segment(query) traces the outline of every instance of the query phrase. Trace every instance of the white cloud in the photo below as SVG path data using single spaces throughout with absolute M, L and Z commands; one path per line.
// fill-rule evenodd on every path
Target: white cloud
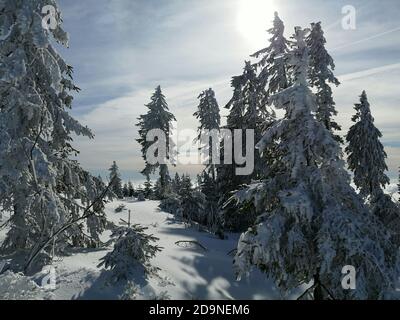
M 230 77 L 241 73 L 244 60 L 248 60 L 251 53 L 267 44 L 263 42 L 253 49 L 238 31 L 236 25 L 236 1 L 176 1 L 161 3 L 162 8 L 154 9 L 154 3 L 126 0 L 73 2 L 61 0 L 65 10 L 64 17 L 72 31 L 72 47 L 68 52 L 68 61 L 77 66 L 76 70 L 77 84 L 85 90 L 77 96 L 74 106 L 79 120 L 94 130 L 97 138 L 92 141 L 76 138 L 76 146 L 81 152 L 79 159 L 86 168 L 95 169 L 107 168 L 112 160 L 118 160 L 123 170 L 141 170 L 142 164 L 139 147 L 135 141 L 137 131 L 134 125 L 138 116 L 146 111 L 144 104 L 148 102 L 153 90 L 158 84 L 162 86 L 171 110 L 176 115 L 180 128 L 196 128 L 198 124 L 192 115 L 198 103 L 197 97 L 200 92 L 210 87 L 214 87 L 222 112 L 226 113 L 223 107 L 231 96 Z M 384 135 L 383 141 L 388 145 L 400 140 L 399 127 L 400 120 L 398 90 L 400 83 L 400 63 L 395 63 L 397 58 L 395 49 L 400 43 L 396 26 L 389 23 L 379 23 L 378 14 L 371 19 L 367 14 L 373 10 L 373 6 L 357 7 L 360 11 L 358 28 L 355 32 L 341 30 L 340 23 L 333 23 L 341 18 L 341 6 L 336 3 L 327 4 L 328 9 L 324 6 L 305 5 L 311 1 L 298 3 L 308 9 L 299 13 L 297 6 L 284 1 L 276 1 L 280 14 L 287 27 L 287 36 L 291 33 L 294 25 L 307 25 L 312 21 L 320 20 L 327 26 L 326 35 L 331 52 L 341 73 L 342 85 L 334 91 L 339 113 L 338 122 L 343 125 L 343 134 L 349 127 L 354 105 L 363 89 L 367 91 L 376 123 Z M 386 148 L 389 155 L 388 161 L 392 174 L 400 162 L 400 149 L 392 146 Z M 195 172 L 198 167 L 186 167 L 188 171 Z M 273 17 L 266 13 L 266 20 L 271 21 Z

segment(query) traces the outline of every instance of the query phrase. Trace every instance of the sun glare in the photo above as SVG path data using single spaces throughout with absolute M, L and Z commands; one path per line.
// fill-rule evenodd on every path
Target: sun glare
M 254 46 L 261 45 L 266 42 L 266 29 L 271 25 L 276 7 L 273 0 L 238 0 L 237 25 L 238 30 L 249 43 Z

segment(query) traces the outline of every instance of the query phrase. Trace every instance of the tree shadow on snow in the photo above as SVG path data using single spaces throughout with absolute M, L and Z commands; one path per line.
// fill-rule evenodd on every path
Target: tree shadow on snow
M 234 300 L 238 299 L 251 300 L 257 299 L 270 300 L 283 298 L 278 291 L 272 281 L 268 279 L 266 275 L 255 269 L 248 277 L 243 277 L 242 281 L 237 281 L 233 269 L 232 258 L 221 252 L 205 252 L 204 254 L 196 255 L 191 259 L 186 257 L 180 258 L 172 258 L 181 262 L 181 270 L 188 275 L 190 280 L 185 280 L 181 283 L 192 299 L 199 299 L 214 300 L 218 299 L 227 300 Z
M 86 284 L 87 284 L 87 288 L 78 294 L 73 297 L 74 300 L 119 300 L 119 297 L 124 293 L 128 280 L 133 282 L 145 292 L 143 293 L 149 294 L 154 293 L 149 288 L 149 284 L 148 280 L 145 275 L 138 272 L 133 276 L 128 279 L 115 282 L 112 281 L 112 271 L 106 270 L 103 269 L 100 273 L 100 275 L 88 273 L 81 281 Z
M 203 250 L 200 246 L 194 245 L 187 247 L 180 247 L 179 250 L 186 251 L 177 257 L 170 257 L 178 262 L 183 273 L 187 274 L 182 283 L 183 287 L 188 293 L 190 299 L 221 299 L 225 300 L 236 299 L 263 299 L 270 300 L 283 298 L 272 281 L 264 274 L 257 270 L 254 270 L 249 277 L 243 277 L 241 281 L 237 281 L 233 267 L 233 258 L 230 254 L 237 246 L 238 234 L 228 234 L 228 239 L 222 240 L 212 234 L 198 231 L 192 228 L 184 228 L 176 226 L 158 230 L 162 233 L 174 235 L 182 238 L 183 242 L 187 240 L 198 242 L 208 250 Z

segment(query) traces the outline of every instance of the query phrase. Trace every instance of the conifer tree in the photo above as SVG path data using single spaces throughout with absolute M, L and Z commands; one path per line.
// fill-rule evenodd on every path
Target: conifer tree
M 148 112 L 144 115 L 142 115 L 138 118 L 139 122 L 137 125 L 139 128 L 139 137 L 137 141 L 141 146 L 142 155 L 146 163 L 145 167 L 142 174 L 147 178 L 159 168 L 159 180 L 162 196 L 166 193 L 170 182 L 169 172 L 167 163 L 171 158 L 173 146 L 170 138 L 172 127 L 172 122 L 176 120 L 173 114 L 169 110 L 165 97 L 162 93 L 160 85 L 159 85 L 151 98 L 151 102 L 146 105 Z M 146 140 L 149 131 L 154 129 L 162 130 L 164 132 L 166 139 L 166 159 L 161 163 L 152 164 L 147 161 L 146 156 L 148 148 L 154 143 Z
M 204 196 L 206 201 L 206 205 L 204 207 L 205 211 L 204 218 L 200 223 L 207 227 L 210 231 L 218 235 L 223 239 L 222 223 L 220 214 L 218 206 L 218 201 L 219 199 L 217 187 L 213 178 L 209 173 L 204 171 L 202 175 L 202 181 L 200 187 L 201 192 Z
M 141 185 L 140 184 L 136 190 L 137 196 L 137 197 L 139 201 L 145 201 L 145 196 L 144 191 Z
M 346 149 L 348 156 L 348 162 L 349 168 L 354 174 L 354 183 L 360 190 L 360 194 L 364 197 L 371 196 L 376 192 L 390 183 L 388 176 L 384 173 L 388 170 L 385 160 L 387 155 L 382 144 L 379 140 L 382 136 L 381 132 L 374 126 L 374 119 L 371 112 L 366 92 L 363 90 L 359 103 L 355 105 L 356 115 L 353 116 L 352 120 L 355 124 L 350 129 L 346 138 L 348 145 Z
M 287 88 L 290 82 L 287 71 L 285 55 L 288 50 L 289 41 L 285 38 L 284 33 L 285 29 L 283 21 L 279 17 L 278 13 L 276 11 L 272 28 L 267 31 L 272 36 L 269 40 L 269 46 L 253 54 L 252 57 L 257 58 L 261 57 L 260 61 L 256 64 L 259 69 L 260 67 L 260 82 L 263 87 L 267 87 L 266 95 L 268 96 Z
M 196 222 L 201 225 L 207 226 L 207 201 L 205 195 L 201 192 L 193 190 L 188 192 L 181 198 L 179 212 L 184 222 L 191 223 Z
M 200 101 L 198 108 L 194 115 L 198 121 L 199 119 L 200 125 L 198 128 L 198 141 L 201 141 L 201 137 L 206 132 L 210 133 L 214 130 L 219 132 L 221 119 L 220 115 L 220 111 L 218 103 L 215 97 L 215 92 L 210 88 L 200 94 L 198 98 Z M 215 164 L 212 163 L 213 155 L 213 142 L 210 135 L 210 138 L 207 144 L 201 147 L 202 152 L 206 155 L 207 161 L 207 168 L 215 181 Z
M 134 197 L 135 195 L 135 190 L 131 181 L 129 181 L 128 184 L 128 196 L 130 197 Z
M 356 123 L 350 129 L 347 135 L 347 139 L 348 145 L 346 149 L 348 156 L 348 164 L 350 169 L 354 174 L 354 183 L 359 188 L 361 196 L 369 200 L 372 212 L 390 229 L 396 242 L 400 244 L 400 211 L 397 205 L 393 201 L 390 196 L 384 193 L 384 189 L 390 182 L 390 178 L 385 174 L 388 169 L 386 162 L 387 155 L 380 140 L 382 134 L 374 124 L 374 119 L 372 115 L 366 92 L 363 90 L 359 103 L 355 105 L 356 114 L 351 120 Z
M 172 190 L 175 194 L 179 194 L 181 187 L 181 178 L 178 173 L 176 173 L 173 180 L 172 181 L 171 186 Z
M 109 169 L 110 174 L 109 175 L 110 182 L 112 181 L 111 189 L 118 198 L 123 198 L 123 189 L 121 177 L 118 165 L 117 164 L 114 160 L 112 165 Z
M 382 223 L 372 215 L 349 184 L 349 177 L 340 156 L 340 147 L 329 131 L 312 114 L 317 109 L 316 98 L 308 86 L 308 51 L 305 40 L 306 30 L 297 27 L 293 38 L 295 46 L 288 56 L 292 72 L 295 76 L 293 85 L 270 98 L 275 107 L 286 111 L 286 116 L 269 128 L 257 146 L 263 152 L 276 142 L 280 155 L 268 169 L 270 171 L 264 181 L 253 185 L 237 194 L 236 199 L 241 202 L 251 201 L 261 214 L 258 224 L 241 236 L 235 261 L 235 266 L 239 275 L 247 273 L 253 264 L 273 278 L 280 289 L 285 293 L 303 284 L 312 283 L 308 291 L 314 299 L 376 299 L 383 298 L 393 290 L 398 275 L 397 250 L 390 240 L 390 234 Z M 357 271 L 357 288 L 353 291 L 344 291 L 341 284 L 342 276 L 342 268 L 347 265 L 353 265 Z
M 151 181 L 149 177 L 147 177 L 145 182 L 144 185 L 144 194 L 147 199 L 150 199 L 152 197 L 153 191 L 153 187 Z
M 123 195 L 124 197 L 128 197 L 129 196 L 129 192 L 128 185 L 127 183 L 124 183 L 123 188 Z
M 254 130 L 255 141 L 259 141 L 265 129 L 274 121 L 275 115 L 272 110 L 268 110 L 263 101 L 264 96 L 263 91 L 256 73 L 255 67 L 246 61 L 243 75 L 232 78 L 232 85 L 234 93 L 226 108 L 230 110 L 227 119 L 227 124 L 225 128 L 233 132 L 237 129 L 242 129 L 242 151 L 246 149 L 246 130 Z M 219 205 L 222 210 L 223 220 L 226 227 L 233 231 L 246 230 L 254 217 L 254 212 L 248 212 L 252 209 L 246 206 L 246 213 L 232 203 L 226 204 L 226 201 L 232 196 L 232 192 L 239 190 L 242 185 L 250 183 L 254 179 L 260 179 L 263 174 L 269 155 L 265 154 L 262 156 L 256 151 L 254 155 L 255 169 L 251 175 L 245 176 L 238 176 L 236 173 L 237 164 L 225 164 L 218 166 L 218 193 L 220 194 Z M 221 146 L 221 157 L 224 153 L 224 149 Z M 236 152 L 234 144 L 232 142 L 232 150 Z M 246 218 L 250 219 L 245 223 Z
M 309 48 L 310 59 L 309 78 L 311 86 L 315 88 L 317 92 L 316 93 L 318 107 L 316 115 L 318 120 L 322 122 L 329 131 L 331 131 L 334 136 L 339 142 L 344 142 L 340 136 L 334 134 L 335 131 L 340 131 L 341 127 L 333 119 L 337 114 L 332 94 L 332 90 L 329 84 L 332 84 L 336 86 L 340 85 L 339 81 L 334 75 L 333 71 L 335 67 L 334 61 L 325 48 L 326 40 L 321 26 L 321 22 L 311 24 L 311 31 L 306 41 Z
M 183 174 L 181 177 L 180 182 L 181 180 L 180 186 L 180 190 L 179 188 L 178 195 L 179 195 L 182 197 L 183 197 L 193 190 L 193 185 L 189 174 Z
M 111 238 L 115 242 L 113 250 L 100 259 L 100 263 L 97 267 L 103 267 L 111 270 L 111 280 L 116 283 L 122 280 L 128 280 L 134 277 L 137 271 L 143 271 L 146 276 L 154 274 L 159 270 L 151 266 L 150 262 L 162 248 L 155 244 L 159 239 L 151 235 L 146 234 L 145 232 L 148 228 L 136 224 L 132 226 L 121 226 L 114 229 Z
M 79 152 L 72 146 L 72 135 L 94 138 L 92 132 L 72 117 L 69 112 L 73 101 L 72 93 L 80 91 L 72 81 L 73 70 L 55 50 L 54 43 L 68 47 L 68 34 L 61 28 L 62 16 L 56 1 L 32 0 L 28 1 L 14 0 L 2 0 L 0 4 L 0 101 L 0 205 L 3 209 L 12 213 L 7 236 L 1 247 L 12 253 L 29 251 L 29 264 L 37 255 L 37 249 L 46 260 L 53 253 L 61 253 L 67 247 L 73 245 L 85 245 L 85 238 L 82 233 L 82 224 L 69 223 L 81 217 L 83 222 L 88 223 L 82 206 L 95 201 L 95 210 L 88 210 L 94 215 L 102 213 L 102 200 L 97 199 L 103 191 L 97 188 L 101 185 L 75 161 L 70 159 Z M 42 24 L 42 8 L 50 4 L 55 10 L 55 15 L 45 29 Z

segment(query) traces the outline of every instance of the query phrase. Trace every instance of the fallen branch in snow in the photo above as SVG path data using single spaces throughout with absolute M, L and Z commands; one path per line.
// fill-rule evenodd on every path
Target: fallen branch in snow
M 123 204 L 119 205 L 115 210 L 114 209 L 115 213 L 120 213 L 125 210 L 127 210 L 125 205 Z
M 90 211 L 96 203 L 103 200 L 109 191 L 114 182 L 115 176 L 108 185 L 100 195 L 85 209 L 82 216 L 78 218 L 70 220 L 70 221 L 60 228 L 55 232 L 41 245 L 39 247 L 31 256 L 24 268 L 25 274 L 29 268 L 38 255 L 53 241 L 56 237 L 70 228 L 78 222 L 86 219 L 93 215 L 97 213 L 94 211 Z
M 201 248 L 205 251 L 207 251 L 209 250 L 197 241 L 183 240 L 175 242 L 176 245 L 180 246 L 180 244 L 185 244 L 185 243 L 190 245 L 191 244 L 196 245 Z

